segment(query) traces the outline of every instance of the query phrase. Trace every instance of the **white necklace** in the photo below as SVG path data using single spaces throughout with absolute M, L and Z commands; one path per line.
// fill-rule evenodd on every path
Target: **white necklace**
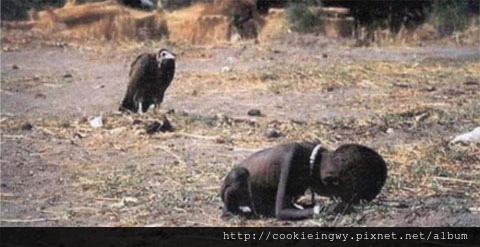
M 310 164 L 309 162 L 310 168 L 310 175 L 313 175 L 313 170 L 316 158 L 320 149 L 322 146 L 323 145 L 320 144 L 316 145 L 312 152 L 310 156 Z

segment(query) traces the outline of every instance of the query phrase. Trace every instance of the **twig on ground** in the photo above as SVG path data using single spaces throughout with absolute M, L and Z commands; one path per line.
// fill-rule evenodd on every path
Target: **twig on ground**
M 455 182 L 465 183 L 472 184 L 480 184 L 480 182 L 469 180 L 458 179 L 454 178 L 440 177 L 434 177 L 435 180 L 439 180 Z
M 39 218 L 37 219 L 0 219 L 0 221 L 8 223 L 32 223 L 37 222 L 52 221 L 56 221 L 61 219 L 63 218 L 49 218 L 51 219 L 45 218 Z
M 178 135 L 188 137 L 200 139 L 211 140 L 215 140 L 219 138 L 218 136 L 207 136 L 191 134 L 182 132 L 177 132 L 179 133 L 175 133 Z
M 179 163 L 182 164 L 186 164 L 186 162 L 178 155 L 169 149 L 165 147 L 158 145 L 160 146 L 156 146 L 156 148 L 160 149 L 166 152 L 171 155 L 175 158 L 176 158 Z

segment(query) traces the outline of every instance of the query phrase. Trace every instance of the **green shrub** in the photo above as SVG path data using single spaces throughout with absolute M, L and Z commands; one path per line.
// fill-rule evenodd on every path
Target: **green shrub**
M 435 27 L 437 31 L 440 36 L 447 36 L 452 34 L 453 32 L 463 30 L 467 26 L 468 22 L 468 2 L 463 0 L 437 0 L 433 1 L 431 7 L 427 11 L 428 19 Z
M 289 4 L 287 10 L 287 16 L 292 28 L 296 31 L 303 32 L 309 32 L 316 31 L 322 24 L 322 17 L 320 11 L 314 11 L 311 7 L 315 6 L 318 7 L 322 6 L 321 0 L 292 0 Z

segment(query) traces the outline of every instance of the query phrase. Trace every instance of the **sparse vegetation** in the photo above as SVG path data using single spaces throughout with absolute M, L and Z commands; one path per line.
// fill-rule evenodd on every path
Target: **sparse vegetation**
M 467 27 L 468 23 L 468 1 L 448 0 L 438 0 L 436 1 L 432 1 L 432 6 L 426 9 L 429 22 L 433 24 L 436 28 L 439 35 L 442 36 L 446 36 L 450 35 L 454 32 L 463 30 Z
M 1 5 L 1 20 L 23 20 L 27 19 L 28 15 L 27 16 L 27 11 L 31 9 L 37 9 L 35 10 L 41 9 L 45 7 L 57 7 L 61 6 L 65 4 L 66 0 L 2 0 Z
M 59 212 L 53 225 L 120 225 L 141 226 L 158 223 L 166 225 L 231 226 L 262 226 L 283 224 L 271 219 L 252 221 L 224 220 L 220 218 L 218 189 L 224 176 L 232 166 L 256 150 L 285 142 L 301 140 L 317 140 L 332 148 L 344 143 L 359 143 L 374 147 L 385 157 L 389 167 L 387 183 L 378 199 L 371 203 L 356 206 L 350 214 L 327 213 L 320 219 L 290 223 L 296 226 L 338 226 L 391 225 L 408 216 L 410 225 L 421 224 L 425 219 L 410 212 L 417 210 L 458 210 L 478 207 L 480 183 L 478 176 L 480 145 L 448 145 L 449 136 L 480 125 L 477 84 L 464 82 L 473 80 L 480 68 L 480 63 L 470 61 L 430 60 L 420 63 L 407 59 L 390 61 L 340 59 L 326 64 L 316 61 L 305 61 L 314 50 L 304 50 L 294 55 L 279 52 L 274 53 L 259 47 L 246 48 L 245 64 L 256 57 L 275 55 L 279 61 L 290 61 L 296 65 L 277 63 L 245 70 L 240 68 L 228 73 L 218 73 L 196 66 L 197 58 L 206 59 L 199 54 L 213 54 L 209 48 L 176 47 L 177 54 L 187 54 L 184 71 L 178 74 L 162 108 L 175 108 L 166 115 L 175 127 L 175 132 L 145 135 L 143 124 L 158 115 L 119 115 L 108 111 L 114 107 L 104 107 L 105 127 L 95 130 L 79 117 L 70 117 L 60 112 L 55 118 L 42 115 L 42 119 L 5 115 L 1 123 L 3 144 L 2 160 L 10 161 L 2 164 L 6 184 L 15 188 L 53 181 L 48 192 L 32 189 L 24 212 L 28 215 L 37 213 L 36 208 L 51 212 Z M 49 89 L 43 85 L 61 86 L 67 93 L 72 83 L 53 82 L 54 72 L 48 72 L 49 79 L 35 81 L 35 86 L 26 88 L 22 84 L 31 84 L 31 77 L 25 74 L 21 77 L 7 73 L 2 78 L 2 89 L 6 91 Z M 252 102 L 258 103 L 264 116 L 251 119 L 245 114 Z M 274 140 L 265 137 L 265 130 L 272 125 L 286 135 Z M 7 202 L 28 200 L 18 194 L 12 193 L 3 207 L 17 207 Z M 98 83 L 86 73 L 72 78 L 85 78 L 84 83 Z M 27 119 L 34 127 L 28 131 L 20 129 Z M 3 218 L 24 217 L 13 213 L 2 213 Z M 122 88 L 122 78 L 117 74 L 115 87 Z M 436 202 L 437 198 L 450 198 L 441 207 Z M 108 58 L 109 64 L 121 69 L 123 65 Z M 24 170 L 33 172 L 29 180 L 23 180 Z M 56 164 L 61 170 L 48 171 L 49 164 Z M 319 198 L 320 203 L 332 206 L 333 201 Z M 454 199 L 449 196 L 460 190 L 464 195 Z M 475 217 L 470 214 L 462 215 L 449 213 L 453 217 Z M 209 55 L 209 63 L 223 63 Z M 55 203 L 55 195 L 69 203 Z M 32 155 L 16 145 L 27 145 Z M 287 50 L 285 46 L 279 46 L 278 51 Z M 52 204 L 44 204 L 44 200 L 53 200 Z M 87 84 L 88 91 L 95 86 Z M 118 100 L 111 97 L 112 105 Z M 37 217 L 54 217 L 48 214 Z
M 292 28 L 296 31 L 305 32 L 309 32 L 318 31 L 318 29 L 322 27 L 322 15 L 319 10 L 312 7 L 321 7 L 322 5 L 321 0 L 300 0 L 298 1 L 291 1 L 287 8 L 287 12 L 288 18 Z
M 91 39 L 77 41 L 56 39 L 60 36 L 36 36 L 43 29 L 23 30 L 2 29 L 1 126 L 1 224 L 7 226 L 246 226 L 435 226 L 465 226 L 480 225 L 480 143 L 450 144 L 452 137 L 480 126 L 480 62 L 477 47 L 454 47 L 426 44 L 422 47 L 355 48 L 352 41 L 332 40 L 320 36 L 296 32 L 288 34 L 285 39 L 255 43 L 246 41 L 196 46 L 186 42 L 178 42 L 170 35 L 171 40 L 130 41 L 119 44 L 94 37 L 91 24 L 83 24 L 80 31 Z M 331 150 L 346 142 L 364 144 L 377 150 L 388 162 L 388 179 L 380 195 L 372 202 L 355 206 L 350 214 L 327 212 L 318 219 L 282 223 L 273 219 L 247 220 L 236 218 L 229 220 L 221 219 L 219 188 L 229 169 L 251 153 L 277 144 L 300 140 L 319 141 Z M 140 53 L 167 46 L 178 55 L 181 65 L 158 113 L 138 114 L 120 114 L 115 111 L 123 95 L 130 64 Z M 190 26 L 204 10 L 198 7 L 166 13 L 169 21 L 176 21 L 178 33 L 192 34 Z M 160 118 L 164 112 L 176 131 L 146 134 L 145 123 Z M 319 5 L 318 1 L 297 1 L 296 20 L 304 17 L 301 8 L 309 11 Z M 319 28 L 318 16 L 308 17 L 299 24 L 309 30 Z M 102 115 L 103 127 L 93 128 L 88 121 L 89 117 Z M 213 22 L 224 20 L 215 15 L 204 18 L 206 31 Z M 283 134 L 277 138 L 267 138 L 266 131 L 272 127 Z M 333 200 L 317 198 L 319 204 L 335 206 Z M 261 116 L 247 116 L 249 109 L 261 110 Z M 56 24 L 68 35 L 73 29 Z

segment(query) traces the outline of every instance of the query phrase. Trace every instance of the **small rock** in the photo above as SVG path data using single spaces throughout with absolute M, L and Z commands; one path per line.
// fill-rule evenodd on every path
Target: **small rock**
M 173 131 L 173 127 L 171 125 L 169 121 L 165 116 L 162 120 L 158 121 L 150 121 L 145 125 L 145 129 L 147 134 L 154 134 L 154 133 L 159 131 L 162 132 Z
M 33 125 L 30 123 L 26 123 L 21 126 L 21 130 L 29 131 L 33 129 Z
M 328 54 L 324 53 L 322 54 L 322 58 L 328 58 Z
M 124 201 L 119 201 L 121 202 L 114 203 L 109 206 L 112 208 L 121 208 L 126 205 L 122 202 Z
M 462 134 L 455 137 L 451 142 L 452 143 L 462 142 L 465 143 L 480 143 L 480 127 L 478 127 L 473 130 L 473 131 Z
M 479 85 L 479 82 L 475 80 L 471 79 L 466 81 L 465 80 L 464 85 Z
M 36 93 L 34 97 L 38 99 L 41 98 L 42 99 L 46 99 L 46 95 L 42 93 L 37 93 L 37 95 Z
M 420 90 L 422 91 L 431 92 L 436 91 L 436 87 L 432 86 L 433 87 L 427 87 Z
M 277 80 L 279 78 L 278 75 L 268 72 L 266 73 L 265 73 L 261 75 L 260 76 L 260 80 L 262 81 L 273 80 Z
M 143 121 L 140 119 L 134 119 L 132 122 L 133 125 L 141 124 Z
M 270 127 L 271 128 L 268 128 L 266 132 L 266 136 L 269 138 L 277 138 L 281 137 L 282 134 L 281 133 L 278 129 Z
M 395 131 L 391 128 L 388 128 L 386 131 L 387 134 L 393 134 L 394 132 Z
M 68 43 L 66 42 L 58 42 L 60 41 L 57 42 L 53 45 L 61 48 L 68 46 Z
M 215 143 L 219 144 L 223 144 L 227 142 L 226 141 L 224 138 L 221 138 L 219 137 L 215 139 Z
M 396 82 L 392 84 L 394 85 L 394 86 L 402 88 L 407 88 L 411 86 L 407 83 L 405 82 Z
M 214 124 L 216 120 L 217 121 L 224 123 L 228 123 L 230 118 L 224 114 L 222 113 L 218 113 L 214 116 L 209 116 L 205 117 L 206 122 L 209 124 Z
M 145 134 L 145 130 L 143 129 L 136 129 L 135 131 L 134 129 L 134 134 L 137 136 L 144 135 Z
M 124 205 L 128 206 L 137 204 L 138 203 L 138 199 L 133 197 L 126 197 L 122 200 L 124 204 Z
M 261 111 L 257 109 L 252 109 L 247 112 L 248 116 L 261 116 Z
M 184 111 L 181 111 L 177 114 L 180 116 L 185 117 L 189 116 L 189 113 Z
M 72 78 L 73 77 L 72 74 L 67 72 L 68 73 L 66 73 L 62 76 L 65 78 Z
M 133 206 L 137 204 L 138 203 L 138 199 L 133 197 L 123 197 L 120 202 L 114 203 L 109 206 L 112 208 L 121 208 L 125 206 Z
M 93 116 L 95 117 L 90 117 L 88 120 L 89 123 L 91 127 L 96 128 L 102 127 L 103 125 L 103 121 L 101 116 Z
M 12 69 L 16 70 L 19 69 L 19 66 L 15 64 L 13 66 L 12 64 Z
M 65 121 L 66 122 L 62 122 L 60 125 L 60 127 L 64 128 L 68 128 L 71 127 L 70 123 Z
M 231 72 L 232 70 L 232 68 L 228 66 L 225 66 L 221 68 L 221 72 L 224 73 Z
M 152 121 L 148 122 L 145 126 L 145 129 L 147 134 L 152 134 L 156 132 L 160 129 L 161 125 L 161 123 L 157 121 Z
M 83 117 L 79 119 L 78 122 L 79 124 L 83 124 L 87 122 L 88 122 L 88 118 L 87 117 Z
M 114 135 L 119 134 L 125 130 L 127 128 L 123 127 L 120 127 L 112 129 L 109 131 L 109 135 L 110 134 Z

